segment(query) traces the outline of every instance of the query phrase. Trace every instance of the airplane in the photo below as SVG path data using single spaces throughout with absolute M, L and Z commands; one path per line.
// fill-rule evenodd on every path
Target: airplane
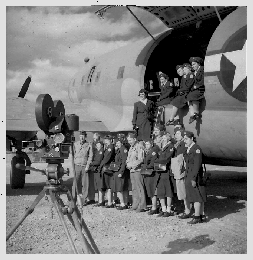
M 159 70 L 173 78 L 177 78 L 175 66 L 187 62 L 191 56 L 199 56 L 204 58 L 205 84 L 205 99 L 201 105 L 202 119 L 190 125 L 188 124 L 189 118 L 188 108 L 184 108 L 180 113 L 186 129 L 195 133 L 197 137 L 197 141 L 207 158 L 207 163 L 222 165 L 247 166 L 247 138 L 246 134 L 247 122 L 247 85 L 246 62 L 247 24 L 247 7 L 227 6 L 211 7 L 213 6 L 137 6 L 157 16 L 169 29 L 157 35 L 140 40 L 93 59 L 86 58 L 84 65 L 71 80 L 69 86 L 69 98 L 72 103 L 77 104 L 80 110 L 78 114 L 80 121 L 80 129 L 93 132 L 113 133 L 133 131 L 132 125 L 133 105 L 138 99 L 138 93 L 140 89 L 147 88 L 151 99 L 156 98 L 159 93 L 158 81 L 156 75 Z M 6 124 L 7 136 L 16 140 L 31 140 L 39 130 L 34 117 L 31 113 L 35 106 L 23 98 L 24 94 L 17 98 L 13 99 L 12 104 L 16 102 L 17 106 L 22 106 L 23 113 L 14 118 L 8 115 Z M 165 109 L 164 120 L 168 120 L 173 106 L 169 105 Z M 86 122 L 83 114 L 90 114 L 95 120 Z M 149 83 L 152 79 L 155 86 L 150 90 Z M 169 125 L 166 130 L 173 132 L 173 128 Z M 18 115 L 18 111 L 13 111 L 12 114 Z M 102 11 L 97 11 L 101 15 Z M 85 105 L 85 110 L 81 108 Z

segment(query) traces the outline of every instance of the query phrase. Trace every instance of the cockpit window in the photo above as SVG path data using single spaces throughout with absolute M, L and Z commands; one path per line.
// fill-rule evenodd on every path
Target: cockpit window
M 117 79 L 123 78 L 125 66 L 123 66 L 119 68 L 118 72 Z
M 93 74 L 96 68 L 96 66 L 93 66 L 90 71 L 87 81 L 87 83 L 91 83 Z

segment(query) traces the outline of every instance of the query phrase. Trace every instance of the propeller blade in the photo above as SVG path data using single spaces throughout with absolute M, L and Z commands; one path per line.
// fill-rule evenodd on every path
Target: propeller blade
M 23 85 L 19 93 L 18 97 L 24 98 L 28 90 L 31 80 L 31 76 L 28 76 Z

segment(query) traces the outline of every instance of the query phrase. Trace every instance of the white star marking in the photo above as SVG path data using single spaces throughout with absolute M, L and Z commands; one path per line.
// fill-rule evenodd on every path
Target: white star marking
M 224 56 L 232 62 L 236 67 L 233 83 L 233 91 L 236 90 L 236 89 L 241 82 L 245 79 L 246 75 L 246 42 L 248 41 L 245 41 L 245 43 L 242 49 L 242 50 L 235 51 L 231 52 L 224 53 Z
M 245 43 L 242 49 L 243 50 L 235 50 L 237 51 L 223 53 L 223 55 L 233 63 L 236 67 L 233 83 L 233 90 L 234 92 L 239 85 L 243 80 L 244 80 L 247 75 L 246 74 L 246 45 L 247 41 L 245 41 Z M 205 57 L 205 61 L 204 68 L 205 72 L 211 72 L 220 71 L 220 61 L 222 56 L 222 52 L 221 54 L 217 54 L 208 56 Z

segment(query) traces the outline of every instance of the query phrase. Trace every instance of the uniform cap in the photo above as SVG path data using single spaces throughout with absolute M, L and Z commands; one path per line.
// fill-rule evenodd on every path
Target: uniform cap
M 141 93 L 144 93 L 147 97 L 148 91 L 144 89 L 143 90 L 142 88 L 139 92 L 138 96 L 140 96 Z
M 189 60 L 190 63 L 195 62 L 199 63 L 200 64 L 204 63 L 203 62 L 203 59 L 199 57 L 191 57 Z
M 177 65 L 176 68 L 177 71 L 179 68 L 183 68 L 183 65 Z
M 79 134 L 82 135 L 87 136 L 87 135 L 86 131 L 79 131 Z
M 184 131 L 184 136 L 187 136 L 189 138 L 193 138 L 194 136 L 193 132 L 188 131 Z
M 159 72 L 159 78 L 164 77 L 166 79 L 170 78 L 167 76 L 169 75 L 167 75 L 164 73 L 163 72 Z
M 189 67 L 187 68 L 192 69 L 192 66 L 188 63 L 184 63 L 183 65 L 183 69 L 185 67 Z
M 127 137 L 128 138 L 136 138 L 136 134 L 134 133 L 129 133 Z
M 119 142 L 123 143 L 123 139 L 121 138 L 116 138 L 114 139 L 115 143 Z
M 174 128 L 174 133 L 175 135 L 177 131 L 180 131 L 182 136 L 183 136 L 185 131 L 183 127 L 179 126 L 178 126 Z
M 111 135 L 108 135 L 104 136 L 104 141 L 105 139 L 112 140 L 112 136 Z

